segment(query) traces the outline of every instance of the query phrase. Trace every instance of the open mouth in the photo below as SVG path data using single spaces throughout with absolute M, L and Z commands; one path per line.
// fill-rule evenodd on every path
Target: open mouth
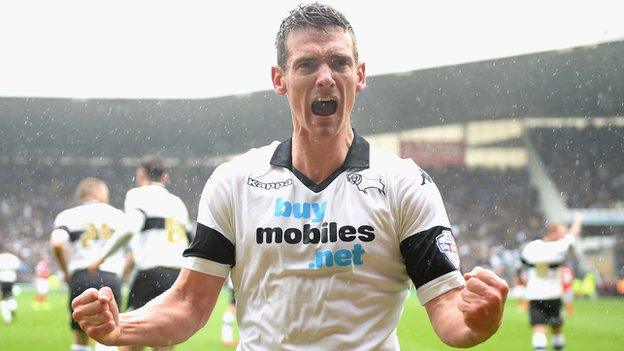
M 331 115 L 335 113 L 337 109 L 337 101 L 330 98 L 325 99 L 320 99 L 312 102 L 311 108 L 313 113 L 317 115 L 323 116 L 327 116 Z

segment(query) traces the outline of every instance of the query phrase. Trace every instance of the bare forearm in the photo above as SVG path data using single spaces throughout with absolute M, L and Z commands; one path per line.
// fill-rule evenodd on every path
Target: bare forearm
M 471 347 L 483 342 L 491 337 L 500 327 L 504 310 L 504 305 L 508 290 L 508 284 L 490 271 L 477 267 L 470 272 L 465 274 L 466 286 L 449 291 L 433 299 L 425 304 L 431 323 L 440 339 L 449 345 L 455 347 Z
M 69 279 L 68 273 L 68 269 L 64 254 L 63 248 L 59 246 L 54 246 L 53 249 L 53 254 L 54 252 L 55 259 L 59 268 L 63 273 L 66 279 Z
M 174 288 L 172 288 L 143 307 L 137 310 L 121 314 L 120 319 L 121 334 L 118 345 L 168 346 L 185 341 L 204 325 L 207 319 L 205 312 L 209 316 L 215 305 L 210 306 L 210 311 L 199 311 L 190 300 L 186 299 L 183 293 Z
M 179 277 L 171 288 L 138 310 L 120 315 L 119 319 L 120 335 L 115 344 L 120 345 L 133 345 L 166 346 L 171 345 L 185 341 L 204 325 L 211 315 L 220 292 L 224 279 L 222 278 L 182 269 Z
M 488 339 L 491 335 L 480 335 L 472 330 L 465 324 L 464 317 L 460 310 L 456 308 L 454 309 L 448 308 L 439 317 L 440 323 L 433 322 L 433 326 L 437 334 L 443 342 L 450 346 L 460 348 L 465 348 L 472 347 L 481 343 Z

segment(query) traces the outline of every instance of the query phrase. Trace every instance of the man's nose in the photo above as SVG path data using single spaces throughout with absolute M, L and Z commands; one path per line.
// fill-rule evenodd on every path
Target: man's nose
M 333 73 L 329 65 L 325 64 L 321 64 L 319 68 L 317 80 L 317 86 L 323 88 L 332 87 L 336 84 L 333 78 Z

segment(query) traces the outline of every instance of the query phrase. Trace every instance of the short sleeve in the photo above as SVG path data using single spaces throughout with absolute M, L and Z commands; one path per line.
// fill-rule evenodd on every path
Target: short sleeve
M 51 234 L 50 241 L 51 243 L 55 243 L 60 244 L 70 241 L 70 232 L 68 228 L 64 222 L 64 218 L 63 213 L 60 213 L 55 219 L 53 223 L 54 228 Z
M 448 291 L 465 285 L 465 281 L 460 271 L 460 262 L 457 248 L 439 190 L 429 175 L 419 168 L 410 160 L 413 175 L 406 175 L 397 181 L 397 207 L 399 211 L 398 233 L 400 242 L 400 248 L 405 264 L 407 272 L 414 284 L 421 304 L 425 304 L 432 299 Z
M 70 237 L 68 231 L 62 228 L 57 228 L 52 231 L 51 236 L 51 243 L 56 244 L 60 244 L 68 242 Z
M 205 186 L 200 199 L 198 210 L 197 229 L 192 242 L 183 254 L 185 258 L 184 268 L 226 278 L 230 270 L 235 264 L 235 233 L 233 223 L 233 207 L 232 203 L 233 193 L 231 177 L 228 173 L 225 165 L 220 165 L 213 173 Z

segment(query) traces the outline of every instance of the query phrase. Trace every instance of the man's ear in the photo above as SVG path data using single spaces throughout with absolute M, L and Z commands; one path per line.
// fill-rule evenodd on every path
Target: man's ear
M 365 67 L 365 63 L 359 63 L 358 66 L 357 75 L 357 79 L 356 92 L 360 92 L 364 90 L 366 86 L 366 78 Z
M 284 95 L 287 93 L 287 89 L 283 79 L 284 77 L 284 73 L 282 69 L 278 66 L 273 66 L 271 69 L 271 77 L 274 91 L 279 95 Z

